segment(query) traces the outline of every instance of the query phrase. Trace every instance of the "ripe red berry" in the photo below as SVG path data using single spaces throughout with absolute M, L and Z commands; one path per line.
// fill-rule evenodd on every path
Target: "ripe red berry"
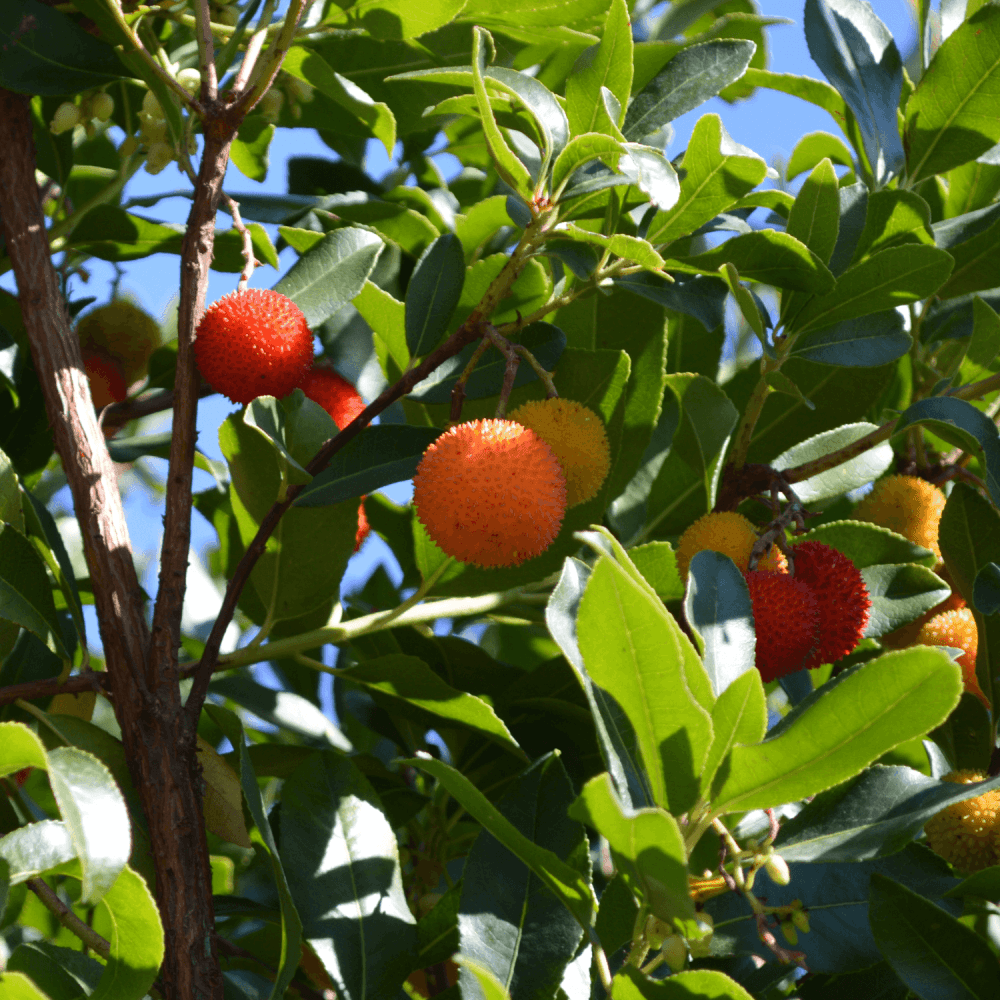
M 244 404 L 261 395 L 284 397 L 302 383 L 313 361 L 313 339 L 304 314 L 290 299 L 272 290 L 251 289 L 244 292 L 233 292 L 216 301 L 206 311 L 198 326 L 194 348 L 198 366 L 202 374 L 214 389 L 237 403 Z
M 756 641 L 756 665 L 764 682 L 768 682 L 801 669 L 816 644 L 819 624 L 817 601 L 809 587 L 799 579 L 782 573 L 765 571 L 749 571 L 745 575 L 750 593 L 755 623 Z
M 817 542 L 801 542 L 793 548 L 795 578 L 808 586 L 816 598 L 819 617 L 818 643 L 804 666 L 811 668 L 834 662 L 852 651 L 861 639 L 868 624 L 871 600 L 860 572 L 849 558 L 830 546 Z
M 366 497 L 362 497 L 358 510 L 358 524 L 355 539 L 355 543 L 354 552 L 358 552 L 370 532 L 371 528 L 366 516 L 365 507 L 365 501 Z
M 121 370 L 114 360 L 103 354 L 87 350 L 82 356 L 85 370 L 89 380 L 92 399 L 95 410 L 115 402 L 122 402 L 127 397 L 127 386 Z
M 341 430 L 354 420 L 366 408 L 364 401 L 355 388 L 329 365 L 320 362 L 313 365 L 299 386 L 307 397 L 313 400 L 323 407 Z

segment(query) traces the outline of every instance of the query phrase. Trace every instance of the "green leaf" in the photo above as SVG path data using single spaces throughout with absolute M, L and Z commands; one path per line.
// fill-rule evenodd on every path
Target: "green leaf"
M 672 547 L 668 542 L 657 541 L 634 547 L 629 551 L 629 555 L 635 566 L 660 598 L 665 602 L 682 599 L 684 595 L 684 584 L 678 571 L 676 556 Z
M 795 317 L 793 327 L 799 331 L 829 326 L 850 319 L 885 310 L 930 296 L 944 283 L 951 271 L 952 257 L 935 247 L 920 245 L 904 245 L 885 249 L 851 266 L 837 280 L 835 290 L 812 299 Z
M 511 1000 L 525 1000 L 557 989 L 567 964 L 572 960 L 584 935 L 578 922 L 523 861 L 484 830 L 473 844 L 463 868 L 458 923 L 460 953 L 490 971 L 509 992 Z M 516 778 L 497 805 L 501 814 L 526 838 L 559 857 L 567 858 L 585 881 L 590 875 L 589 845 L 583 827 L 566 813 L 576 794 L 560 758 L 550 753 Z M 464 995 L 478 996 L 477 984 L 465 969 L 460 970 L 458 983 Z
M 933 567 L 937 561 L 934 553 L 883 527 L 857 521 L 845 520 L 829 522 L 813 529 L 800 537 L 796 541 L 819 541 L 836 549 L 849 557 L 858 569 L 881 564 L 900 563 L 918 563 L 928 568 Z
M 735 744 L 752 745 L 763 739 L 767 729 L 768 714 L 765 695 L 760 673 L 755 669 L 750 669 L 732 680 L 717 700 L 712 710 L 712 720 L 714 737 L 701 778 L 701 795 L 708 797 L 715 778 L 721 768 L 728 772 L 729 764 L 727 759 Z
M 829 262 L 839 234 L 839 190 L 837 177 L 830 159 L 826 158 L 818 163 L 800 189 L 788 218 L 787 233 L 809 248 L 825 265 Z
M 296 498 L 293 505 L 304 508 L 324 507 L 367 494 L 387 485 L 412 478 L 423 454 L 429 445 L 441 435 L 440 429 L 394 424 L 384 424 L 364 429 L 330 461 L 324 470 L 317 474 Z
M 8 522 L 0 525 L 0 619 L 11 621 L 33 633 L 61 658 L 68 659 L 69 655 L 65 648 L 45 564 L 30 541 Z
M 714 96 L 725 87 L 743 76 L 756 50 L 755 44 L 747 39 L 717 39 L 684 48 L 631 100 L 621 129 L 627 140 L 638 141 Z
M 244 176 L 255 181 L 264 181 L 267 175 L 269 163 L 268 151 L 275 132 L 275 126 L 260 115 L 252 115 L 245 119 L 231 145 L 230 156 L 233 162 Z
M 614 977 L 610 1000 L 752 1000 L 752 995 L 723 972 L 707 969 L 681 971 L 662 980 L 652 980 L 633 966 L 627 965 Z
M 467 982 L 463 996 L 481 996 L 483 1000 L 510 1000 L 510 995 L 505 987 L 489 969 L 472 959 L 457 954 L 454 959 L 459 968 L 468 971 L 474 979 L 480 993 L 473 992 L 475 988 Z
M 360 28 L 376 39 L 388 41 L 408 40 L 435 31 L 452 21 L 461 11 L 466 4 L 461 0 L 428 0 L 416 5 L 407 0 L 360 0 L 345 8 L 335 5 L 330 6 L 324 14 L 323 23 L 351 28 Z
M 70 95 L 109 84 L 128 74 L 111 46 L 96 38 L 67 16 L 36 0 L 13 0 L 0 10 L 0 48 L 5 53 L 0 65 L 0 86 L 24 94 Z
M 669 309 L 692 317 L 697 320 L 706 331 L 713 331 L 722 326 L 727 287 L 723 282 L 700 276 L 682 276 L 673 282 L 669 282 L 658 276 L 647 273 L 639 273 L 615 279 L 616 286 Z
M 774 806 L 816 794 L 855 775 L 894 746 L 925 733 L 944 720 L 958 701 L 962 690 L 961 671 L 944 652 L 923 646 L 907 650 L 888 653 L 848 674 L 817 697 L 778 734 L 752 746 L 737 746 L 732 749 L 731 768 L 715 792 L 715 808 L 726 813 Z
M 838 0 L 834 5 L 825 0 L 806 0 L 804 19 L 805 34 L 810 53 L 827 78 L 836 88 L 854 113 L 877 186 L 882 186 L 890 175 L 901 173 L 904 162 L 904 153 L 897 123 L 897 111 L 903 84 L 902 60 L 891 34 L 869 5 L 861 0 Z
M 908 767 L 875 765 L 849 782 L 820 794 L 792 819 L 783 822 L 775 847 L 786 861 L 826 862 L 871 860 L 901 850 L 920 833 L 924 825 L 933 815 L 949 806 L 1000 787 L 1000 779 L 995 778 L 988 782 L 959 785 L 930 778 Z
M 281 68 L 291 75 L 309 84 L 344 108 L 355 118 L 368 128 L 373 136 L 383 144 L 389 157 L 393 156 L 396 139 L 396 121 L 392 111 L 385 103 L 375 101 L 354 82 L 334 71 L 316 51 L 302 46 L 294 45 L 288 50 Z
M 753 295 L 748 288 L 741 283 L 738 270 L 732 263 L 726 262 L 720 266 L 719 273 L 730 289 L 743 317 L 759 340 L 763 349 L 769 356 L 773 356 L 773 349 L 767 340 L 764 324 L 761 314 Z
M 281 942 L 277 972 L 270 995 L 272 1000 L 282 997 L 300 962 L 303 924 L 296 907 L 265 810 L 263 801 L 246 745 L 243 727 L 237 715 L 228 709 L 208 704 L 204 710 L 230 741 L 238 759 L 236 764 L 245 803 L 257 831 L 256 844 L 270 867 L 279 900 L 281 923 Z
M 808 503 L 831 499 L 864 485 L 880 477 L 892 464 L 894 454 L 888 442 L 883 442 L 826 471 L 795 483 L 794 489 L 801 502 Z M 790 469 L 814 461 L 848 446 L 879 429 L 876 425 L 864 422 L 845 425 L 813 436 L 785 451 L 771 462 L 772 467 L 780 471 Z
M 795 289 L 821 295 L 833 289 L 836 281 L 826 266 L 809 248 L 787 233 L 766 229 L 734 237 L 726 241 L 716 248 L 696 256 L 677 258 L 680 268 L 707 274 L 715 273 L 726 262 L 732 263 L 743 277 L 784 288 Z M 648 237 L 652 243 L 661 238 L 652 236 L 652 226 Z M 665 267 L 670 270 L 676 262 L 669 259 Z
M 645 236 L 651 244 L 670 243 L 693 232 L 706 222 L 729 207 L 763 180 L 767 169 L 764 160 L 751 150 L 735 142 L 726 131 L 718 114 L 705 114 L 696 124 L 680 167 L 683 175 L 679 200 L 669 211 L 658 213 Z
M 41 991 L 30 977 L 18 971 L 12 971 L 6 974 L 0 984 L 0 999 L 5 1000 L 51 1000 L 51 998 Z
M 852 155 L 841 139 L 826 132 L 819 131 L 805 134 L 796 144 L 785 168 L 785 177 L 789 182 L 804 171 L 810 171 L 825 158 L 829 158 L 833 163 L 853 168 L 854 164 Z
M 75 949 L 60 947 L 43 941 L 23 942 L 12 951 L 7 963 L 6 975 L 16 972 L 24 973 L 43 991 L 41 996 L 54 1000 L 74 1000 L 82 995 L 89 996 L 97 986 L 105 967 L 96 960 Z M 0 988 L 0 996 L 6 996 L 3 991 L 7 987 L 5 982 Z
M 898 564 L 880 565 L 876 564 L 863 567 L 862 576 L 872 601 L 869 620 L 865 633 L 866 637 L 880 637 L 913 620 L 948 597 L 948 585 L 926 567 L 912 564 Z
M 324 239 L 301 257 L 275 286 L 274 290 L 292 299 L 305 315 L 310 327 L 314 328 L 334 314 L 340 307 L 358 295 L 375 266 L 383 245 L 378 236 L 356 227 L 329 232 Z
M 49 780 L 61 814 L 72 839 L 82 872 L 81 903 L 93 904 L 105 896 L 127 864 L 131 850 L 130 821 L 125 801 L 110 772 L 95 756 L 75 747 L 62 747 L 51 750 L 48 755 Z
M 391 357 L 401 372 L 409 364 L 410 356 L 405 337 L 405 305 L 370 280 L 366 280 L 362 289 L 352 301 L 361 316 L 371 328 L 375 336 L 383 341 Z
M 753 613 L 746 582 L 742 574 L 729 557 L 714 551 L 706 550 L 695 554 L 690 564 L 684 615 L 702 649 L 702 659 L 716 697 L 720 696 L 732 682 L 755 665 Z
M 462 241 L 467 263 L 471 263 L 491 237 L 501 228 L 510 226 L 512 222 L 506 208 L 506 197 L 502 195 L 495 195 L 479 201 L 469 207 L 464 215 L 457 215 L 455 221 L 455 233 Z
M 584 929 L 592 925 L 597 906 L 589 881 L 553 852 L 531 841 L 522 833 L 461 773 L 443 762 L 424 755 L 404 761 L 408 765 L 418 768 L 438 780 L 444 787 L 491 835 L 529 867 L 570 911 Z
M 918 401 L 906 409 L 900 417 L 893 434 L 901 433 L 905 428 L 918 424 L 931 427 L 937 435 L 967 451 L 982 454 L 987 489 L 994 503 L 1000 503 L 1000 442 L 996 425 L 978 409 L 969 402 L 953 397 L 930 397 Z
M 303 934 L 334 981 L 339 997 L 360 998 L 395 994 L 410 968 L 405 961 L 416 942 L 416 923 L 405 901 L 396 840 L 374 791 L 350 760 L 332 751 L 321 751 L 306 759 L 283 783 L 281 795 L 281 860 L 302 922 Z M 327 891 L 316 893 L 317 878 Z
M 560 229 L 569 239 L 601 247 L 618 257 L 640 264 L 644 269 L 652 271 L 661 271 L 664 263 L 663 259 L 646 240 L 622 234 L 607 236 L 582 229 L 568 222 L 564 229 Z
M 65 822 L 45 820 L 19 827 L 0 838 L 0 857 L 9 868 L 8 880 L 12 886 L 42 874 L 70 861 L 76 857 L 76 848 Z
M 956 262 L 951 276 L 940 291 L 940 298 L 949 298 L 995 287 L 996 280 L 996 256 L 1000 242 L 1000 206 L 991 206 L 935 225 L 933 229 L 937 245 L 951 254 Z
M 372 231 L 398 246 L 410 256 L 419 257 L 439 235 L 438 229 L 425 215 L 402 204 L 381 199 L 362 192 L 350 192 L 342 195 L 333 195 L 328 197 L 323 208 L 316 207 L 314 213 L 328 229 L 335 230 L 351 223 Z
M 456 235 L 448 233 L 436 239 L 421 256 L 407 286 L 405 305 L 405 325 L 407 346 L 412 357 L 424 356 L 435 348 L 448 328 L 453 313 L 460 299 L 465 279 L 465 265 L 462 244 Z
M 712 737 L 710 714 L 713 699 L 709 679 L 689 640 L 663 606 L 613 561 L 602 557 L 595 566 L 579 608 L 577 630 L 580 652 L 593 683 L 609 692 L 620 705 L 634 729 L 655 803 L 680 813 L 690 806 L 696 797 L 697 783 Z
M 379 693 L 389 702 L 403 703 L 414 706 L 433 717 L 431 726 L 459 725 L 473 730 L 524 760 L 527 758 L 507 728 L 488 704 L 480 698 L 455 689 L 439 677 L 424 661 L 413 656 L 392 654 L 364 661 L 356 666 L 343 669 L 337 676 Z
M 1000 9 L 988 4 L 983 6 L 943 41 L 907 104 L 905 133 L 909 179 L 911 183 L 975 159 L 1000 141 L 1000 121 L 994 111 L 1000 81 Z
M 986 1000 L 1000 992 L 1000 968 L 990 947 L 976 932 L 921 895 L 891 879 L 875 874 L 872 878 L 869 918 L 876 943 L 902 981 L 925 1000 L 947 1000 L 958 997 Z
M 796 337 L 787 355 L 813 362 L 853 368 L 862 367 L 877 367 L 896 360 L 908 352 L 912 344 L 911 336 L 904 328 L 903 318 L 897 310 L 890 309 L 870 315 L 842 321 L 834 325 L 811 330 Z
M 910 243 L 935 244 L 935 234 L 931 226 L 931 211 L 927 203 L 913 192 L 899 189 L 885 189 L 869 193 L 864 227 L 858 240 L 854 253 L 855 262 L 889 247 Z M 941 249 L 950 249 L 946 245 L 938 244 Z
M 0 722 L 0 776 L 8 775 L 29 767 L 47 768 L 47 759 L 44 745 L 35 734 L 35 733 L 22 723 L 16 722 Z
M 606 113 L 601 97 L 601 88 L 606 87 L 616 98 L 623 109 L 628 105 L 633 75 L 633 42 L 629 11 L 626 0 L 614 0 L 609 7 L 600 45 L 590 47 L 580 55 L 566 83 L 566 110 L 571 132 L 575 136 L 604 131 Z M 560 183 L 553 172 L 553 190 L 558 189 Z M 616 130 L 621 124 L 620 118 L 612 123 Z
M 587 824 L 607 839 L 617 868 L 624 876 L 631 889 L 658 918 L 672 924 L 675 919 L 693 919 L 694 909 L 688 886 L 687 860 L 683 837 L 677 822 L 671 814 L 660 808 L 648 808 L 626 813 L 614 793 L 610 775 L 604 773 L 591 779 L 569 809 L 569 815 Z

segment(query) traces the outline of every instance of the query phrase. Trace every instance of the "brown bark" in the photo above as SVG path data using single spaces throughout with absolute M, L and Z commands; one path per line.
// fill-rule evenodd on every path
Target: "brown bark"
M 17 282 L 22 311 L 55 440 L 71 489 L 93 583 L 101 634 L 115 706 L 133 781 L 140 794 L 148 822 L 157 876 L 156 896 L 167 939 L 162 977 L 165 994 L 171 1000 L 222 1000 L 222 980 L 214 947 L 210 868 L 203 824 L 193 725 L 183 711 L 178 685 L 152 653 L 122 505 L 113 468 L 94 411 L 76 337 L 71 328 L 52 263 L 34 176 L 34 152 L 28 98 L 0 89 L 0 215 Z M 179 620 L 184 578 L 170 596 Z M 196 399 L 197 385 L 191 380 L 187 391 Z

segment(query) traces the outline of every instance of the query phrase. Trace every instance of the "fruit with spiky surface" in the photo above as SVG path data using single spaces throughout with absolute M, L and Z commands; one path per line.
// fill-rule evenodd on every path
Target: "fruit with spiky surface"
M 709 512 L 691 524 L 678 541 L 676 553 L 678 568 L 682 579 L 686 579 L 691 560 L 697 552 L 707 550 L 717 551 L 728 556 L 741 571 L 747 572 L 752 549 L 758 538 L 758 533 L 752 522 L 740 513 L 728 512 Z M 755 570 L 787 573 L 787 559 L 776 545 L 772 545 L 768 552 L 760 559 Z
M 354 420 L 365 408 L 366 404 L 355 388 L 328 364 L 318 361 L 309 371 L 299 386 L 306 396 L 322 406 L 341 430 Z M 358 523 L 354 552 L 358 551 L 370 531 L 364 507 L 365 497 L 362 497 L 358 508 Z
M 565 472 L 567 484 L 567 507 L 572 507 L 590 500 L 595 496 L 607 477 L 610 467 L 610 448 L 603 422 L 598 414 L 574 400 L 562 398 L 552 398 L 524 404 L 508 415 L 508 419 L 518 422 L 534 431 L 554 452 Z
M 551 448 L 531 430 L 510 420 L 482 419 L 456 425 L 436 439 L 423 454 L 414 478 L 414 503 L 418 517 L 433 541 L 448 555 L 460 561 L 484 567 L 514 566 L 541 554 L 557 536 L 566 508 L 566 478 Z
M 1000 791 L 990 791 L 981 795 L 949 806 L 932 817 L 924 826 L 928 845 L 939 855 L 960 871 L 967 874 L 995 865 L 1000 859 L 998 839 L 1000 835 Z M 944 776 L 942 780 L 958 784 L 968 784 L 986 780 L 987 776 L 980 771 L 960 770 Z
M 932 618 L 949 611 L 957 610 L 967 607 L 964 599 L 956 590 L 950 596 L 912 622 L 897 629 L 879 638 L 879 642 L 884 646 L 893 649 L 904 649 L 917 643 L 917 637 L 921 630 Z M 945 576 L 944 571 L 939 571 L 939 575 Z
M 89 380 L 92 399 L 95 410 L 99 410 L 104 406 L 123 401 L 127 396 L 127 384 L 119 367 L 113 359 L 102 353 L 94 351 L 85 351 L 82 357 L 85 371 Z
M 119 297 L 86 313 L 78 320 L 76 329 L 83 349 L 101 352 L 114 359 L 120 364 L 126 383 L 131 384 L 146 374 L 149 358 L 153 351 L 160 346 L 162 335 L 160 327 L 156 320 L 139 306 L 127 298 Z
M 291 299 L 272 290 L 250 290 L 230 293 L 208 307 L 198 326 L 194 348 L 198 367 L 212 388 L 239 404 L 248 403 L 262 394 L 283 398 L 302 383 L 313 362 L 313 338 L 304 315 Z
M 855 519 L 872 523 L 887 528 L 932 551 L 940 563 L 941 555 L 938 540 L 939 525 L 946 501 L 944 493 L 937 487 L 918 477 L 902 475 L 892 475 L 877 481 L 871 492 L 861 500 L 854 512 Z
M 980 700 L 990 712 L 991 706 L 985 694 L 980 688 L 976 675 L 976 660 L 978 649 L 978 630 L 972 610 L 966 606 L 933 615 L 917 632 L 913 645 L 944 646 L 964 651 L 957 661 L 962 668 L 964 688 Z
M 837 550 L 822 543 L 811 541 L 798 543 L 793 549 L 795 577 L 809 587 L 816 599 L 819 617 L 817 645 L 804 664 L 805 668 L 814 668 L 826 663 L 832 663 L 851 652 L 861 639 L 867 626 L 872 602 L 860 572 L 849 558 Z
M 819 619 L 817 600 L 810 588 L 798 578 L 782 573 L 755 570 L 745 573 L 753 609 L 756 637 L 756 665 L 764 682 L 768 682 L 801 669 L 817 642 Z

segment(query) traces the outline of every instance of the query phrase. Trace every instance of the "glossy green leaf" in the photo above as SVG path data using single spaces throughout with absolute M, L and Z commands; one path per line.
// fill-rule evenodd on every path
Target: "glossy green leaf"
M 912 564 L 895 564 L 883 565 L 876 564 L 863 567 L 862 574 L 872 602 L 868 624 L 864 633 L 866 637 L 880 637 L 913 620 L 948 597 L 948 585 L 926 567 Z
M 720 266 L 719 273 L 730 289 L 743 317 L 759 340 L 765 352 L 773 355 L 773 348 L 768 344 L 762 317 L 753 295 L 748 288 L 741 283 L 738 270 L 732 263 L 726 262 Z
M 754 636 L 753 613 L 746 582 L 742 574 L 729 557 L 714 551 L 707 550 L 696 553 L 690 564 L 684 615 L 702 649 L 702 659 L 716 698 L 743 673 L 754 667 Z
M 893 461 L 894 455 L 889 442 L 882 442 L 830 469 L 795 483 L 794 489 L 801 502 L 807 503 L 830 499 L 841 495 L 875 480 L 885 472 Z M 785 451 L 771 462 L 773 468 L 783 471 L 820 459 L 865 437 L 878 429 L 874 424 L 860 422 L 846 425 L 813 436 Z
M 1000 141 L 1000 121 L 994 111 L 1000 87 L 1000 10 L 988 4 L 983 6 L 943 42 L 907 103 L 905 112 L 908 174 L 911 183 L 973 160 Z
M 53 792 L 80 861 L 82 878 L 81 901 L 86 904 L 92 904 L 103 898 L 113 885 L 128 862 L 131 850 L 130 821 L 125 801 L 110 772 L 96 757 L 76 747 L 62 747 L 51 750 L 48 755 L 49 778 Z
M 620 158 L 618 168 L 641 192 L 647 196 L 652 204 L 662 210 L 669 210 L 677 203 L 680 191 L 680 182 L 674 168 L 660 149 L 635 143 L 627 143 L 623 145 L 627 154 Z
M 854 260 L 857 261 L 889 247 L 909 243 L 935 244 L 935 235 L 931 225 L 931 213 L 929 205 L 920 197 L 913 192 L 899 189 L 884 189 L 868 193 L 864 226 L 854 252 Z M 937 244 L 943 249 L 950 248 Z
M 612 137 L 594 132 L 587 132 L 574 137 L 560 153 L 553 166 L 552 179 L 552 188 L 555 193 L 569 182 L 575 171 L 586 164 L 598 160 L 610 166 L 616 166 L 622 151 L 622 145 Z
M 618 701 L 635 731 L 655 803 L 680 813 L 694 801 L 696 785 L 712 737 L 710 715 L 713 698 L 709 679 L 691 644 L 661 603 L 631 579 L 621 567 L 606 558 L 599 560 L 591 575 L 578 613 L 577 630 L 580 651 L 590 677 Z
M 997 206 L 990 206 L 933 226 L 936 244 L 950 253 L 956 262 L 951 276 L 941 290 L 941 298 L 949 298 L 995 287 L 997 279 L 996 268 L 996 257 L 1000 244 L 1000 211 Z
M 708 797 L 714 782 L 721 770 L 724 774 L 728 772 L 729 763 L 728 758 L 735 744 L 752 745 L 763 739 L 767 729 L 768 714 L 763 684 L 760 673 L 755 669 L 749 669 L 731 681 L 718 698 L 712 710 L 713 740 L 701 778 L 701 794 Z
M 720 281 L 700 276 L 678 276 L 674 282 L 669 282 L 655 275 L 647 273 L 639 273 L 614 280 L 616 286 L 661 305 L 673 311 L 692 316 L 709 332 L 722 325 L 727 286 Z
M 41 991 L 29 976 L 21 972 L 12 970 L 4 976 L 3 980 L 0 980 L 0 1000 L 51 1000 L 51 998 Z
M 918 835 L 927 821 L 938 812 L 953 804 L 1000 787 L 1000 779 L 994 778 L 989 783 L 956 784 L 930 778 L 908 767 L 874 765 L 851 781 L 820 794 L 792 819 L 783 823 L 775 847 L 786 861 L 832 862 L 869 860 L 899 851 Z
M 628 107 L 622 128 L 627 141 L 637 141 L 703 103 L 743 75 L 756 49 L 753 42 L 743 39 L 717 39 L 700 44 L 685 47 L 667 63 L 666 67 L 634 97 Z
M 763 180 L 767 169 L 764 160 L 751 150 L 737 143 L 729 136 L 717 114 L 705 114 L 696 124 L 681 165 L 684 176 L 678 201 L 669 211 L 660 213 L 653 220 L 645 237 L 653 244 L 668 243 L 693 232 L 706 222 L 729 207 Z
M 465 277 L 465 264 L 461 241 L 453 234 L 445 234 L 434 241 L 420 257 L 407 288 L 405 304 L 405 325 L 407 346 L 411 355 L 419 357 L 433 350 L 447 330 L 453 312 L 460 298 Z
M 731 769 L 714 794 L 716 806 L 723 813 L 765 808 L 816 794 L 855 775 L 896 745 L 925 733 L 944 720 L 957 703 L 962 691 L 960 670 L 943 651 L 923 647 L 888 653 L 844 676 L 810 702 L 780 733 L 752 746 L 737 746 L 732 750 Z
M 452 796 L 499 842 L 527 865 L 562 902 L 584 928 L 591 926 L 597 905 L 589 881 L 551 851 L 531 841 L 512 823 L 461 773 L 443 762 L 425 755 L 405 761 L 437 779 Z
M 1000 988 L 1000 968 L 989 944 L 974 931 L 926 898 L 893 880 L 876 874 L 872 878 L 869 918 L 876 943 L 899 977 L 919 996 L 928 1000 L 949 1000 L 960 997 L 981 1000 L 996 996 Z
M 270 996 L 272 1000 L 278 1000 L 291 980 L 299 964 L 303 934 L 303 922 L 299 914 L 282 864 L 247 748 L 242 724 L 235 713 L 219 706 L 207 705 L 205 711 L 229 740 L 237 756 L 236 769 L 240 779 L 244 802 L 257 831 L 256 845 L 264 856 L 276 888 L 280 908 L 281 930 L 281 944 L 278 959 L 278 966 Z M 318 902 L 317 896 L 311 897 Z
M 630 887 L 658 918 L 669 923 L 693 917 L 694 909 L 689 890 L 684 840 L 676 820 L 663 808 L 647 808 L 632 812 L 623 809 L 614 791 L 610 776 L 605 773 L 591 779 L 570 807 L 570 815 L 591 827 L 607 839 L 617 867 L 624 875 Z
M 286 72 L 314 87 L 348 111 L 350 115 L 366 126 L 374 137 L 382 142 L 388 156 L 392 157 L 396 140 L 396 119 L 386 103 L 375 101 L 355 83 L 337 73 L 315 50 L 293 44 L 286 54 L 282 67 Z
M 416 5 L 406 0 L 360 0 L 348 6 L 332 5 L 325 11 L 323 23 L 353 28 L 360 28 L 378 40 L 403 40 L 415 38 L 441 28 L 455 18 L 465 5 L 463 0 L 428 0 Z
M 825 264 L 829 262 L 839 234 L 839 191 L 837 178 L 831 160 L 826 157 L 816 165 L 800 189 L 788 218 L 786 232 L 806 246 Z
M 600 45 L 590 47 L 580 55 L 566 83 L 566 111 L 573 136 L 582 136 L 587 133 L 604 132 L 607 113 L 601 100 L 601 88 L 606 87 L 617 99 L 622 109 L 626 107 L 630 96 L 633 73 L 633 38 L 628 6 L 625 0 L 614 0 L 608 10 Z M 611 123 L 617 129 L 622 123 L 618 118 Z M 559 183 L 553 173 L 553 188 L 558 188 Z
M 1000 502 L 1000 438 L 995 424 L 971 403 L 952 397 L 935 397 L 919 400 L 906 409 L 899 419 L 893 433 L 898 433 L 908 427 L 919 424 L 931 427 L 937 435 L 968 451 L 982 454 L 987 489 L 995 504 Z
M 833 291 L 812 299 L 794 318 L 794 329 L 801 331 L 825 327 L 847 320 L 896 307 L 932 295 L 944 282 L 952 270 L 951 256 L 935 247 L 919 245 L 904 245 L 885 249 L 853 265 L 840 276 Z
M 8 877 L 10 885 L 16 885 L 30 878 L 36 877 L 72 860 L 76 855 L 76 848 L 67 826 L 63 821 L 43 820 L 19 827 L 0 838 L 0 858 L 8 865 Z
M 31 942 L 23 942 L 12 951 L 7 962 L 6 975 L 16 972 L 24 973 L 43 991 L 41 995 L 51 1000 L 74 1000 L 82 994 L 89 996 L 97 986 L 104 969 L 100 962 L 78 950 L 57 946 L 43 940 Z M 0 988 L 0 996 L 4 996 L 5 983 Z
M 0 776 L 11 774 L 28 767 L 47 768 L 47 760 L 44 746 L 35 733 L 22 723 L 16 722 L 0 722 Z
M 16 623 L 31 632 L 44 642 L 60 657 L 68 658 L 57 616 L 48 575 L 44 562 L 30 541 L 8 522 L 0 525 L 0 618 Z
M 707 969 L 681 971 L 664 979 L 655 980 L 645 975 L 633 966 L 627 965 L 614 977 L 610 996 L 612 1000 L 752 1000 L 751 994 L 723 972 Z
M 853 368 L 862 367 L 876 367 L 896 360 L 908 352 L 912 344 L 911 338 L 904 328 L 903 318 L 897 310 L 891 309 L 870 315 L 842 321 L 832 326 L 812 329 L 796 338 L 788 355 L 814 362 Z
M 664 260 L 647 241 L 623 234 L 616 234 L 609 236 L 589 232 L 569 223 L 563 231 L 569 239 L 601 247 L 618 257 L 638 263 L 645 269 L 653 271 L 662 271 Z
M 463 869 L 458 919 L 459 952 L 491 972 L 508 991 L 512 1000 L 534 998 L 540 990 L 556 990 L 567 964 L 573 959 L 584 933 L 579 923 L 526 864 L 485 830 L 474 841 Z M 540 759 L 511 784 L 496 807 L 525 838 L 567 860 L 586 880 L 590 874 L 589 846 L 583 827 L 566 813 L 576 794 L 560 758 L 550 754 Z M 460 968 L 459 983 L 464 995 L 478 996 L 477 983 L 465 968 Z
M 657 541 L 638 546 L 629 550 L 629 556 L 638 570 L 661 599 L 666 601 L 683 599 L 684 594 L 684 584 L 678 571 L 676 556 L 672 547 L 668 542 Z
M 852 168 L 854 164 L 852 154 L 840 138 L 822 131 L 806 133 L 796 144 L 785 168 L 785 177 L 790 181 L 803 172 L 810 171 L 820 163 L 824 158 L 828 158 L 834 163 Z
M 829 522 L 811 530 L 800 537 L 797 541 L 819 541 L 836 549 L 849 557 L 859 569 L 881 564 L 900 563 L 919 563 L 928 568 L 932 567 L 938 562 L 934 553 L 883 527 L 861 522 L 846 520 Z
M 311 328 L 318 326 L 359 293 L 375 265 L 383 245 L 378 236 L 361 229 L 351 228 L 329 232 L 324 239 L 301 257 L 275 286 L 274 290 L 292 299 L 304 313 Z
M 480 997 L 484 1000 L 510 1000 L 510 996 L 504 984 L 486 967 L 473 959 L 460 955 L 456 955 L 454 960 L 461 970 L 467 971 L 470 975 L 472 982 L 466 980 L 465 995 Z
M 900 173 L 904 163 L 904 153 L 897 123 L 897 111 L 903 84 L 903 70 L 901 57 L 892 35 L 870 6 L 861 0 L 807 0 L 804 15 L 805 34 L 810 53 L 829 81 L 835 86 L 853 112 L 861 133 L 865 153 L 879 187 L 892 175 Z
M 733 237 L 714 249 L 695 256 L 678 258 L 682 268 L 708 274 L 716 272 L 721 265 L 727 262 L 734 264 L 742 277 L 783 288 L 795 289 L 821 295 L 831 290 L 835 283 L 833 276 L 821 260 L 797 239 L 783 232 L 767 229 Z M 666 267 L 670 271 L 673 262 L 668 260 Z
M 353 497 L 360 497 L 384 486 L 412 478 L 424 451 L 441 433 L 438 429 L 389 424 L 364 428 L 350 443 L 337 453 L 323 471 L 317 474 L 295 499 L 295 507 L 320 507 L 338 503 Z
M 232 143 L 230 155 L 233 162 L 244 176 L 255 181 L 264 181 L 267 175 L 269 163 L 268 152 L 275 130 L 274 124 L 267 121 L 261 116 L 254 115 L 245 119 Z
M 416 258 L 423 254 L 439 235 L 438 229 L 426 216 L 401 204 L 383 200 L 364 193 L 352 192 L 345 195 L 334 195 L 327 199 L 329 210 L 316 208 L 315 214 L 331 231 L 352 224 L 371 231 L 398 246 L 409 255 Z
M 512 222 L 506 207 L 506 197 L 502 195 L 495 195 L 479 201 L 467 209 L 465 215 L 456 216 L 455 231 L 463 244 L 467 262 L 471 262 L 488 241 L 502 228 L 511 226 Z

